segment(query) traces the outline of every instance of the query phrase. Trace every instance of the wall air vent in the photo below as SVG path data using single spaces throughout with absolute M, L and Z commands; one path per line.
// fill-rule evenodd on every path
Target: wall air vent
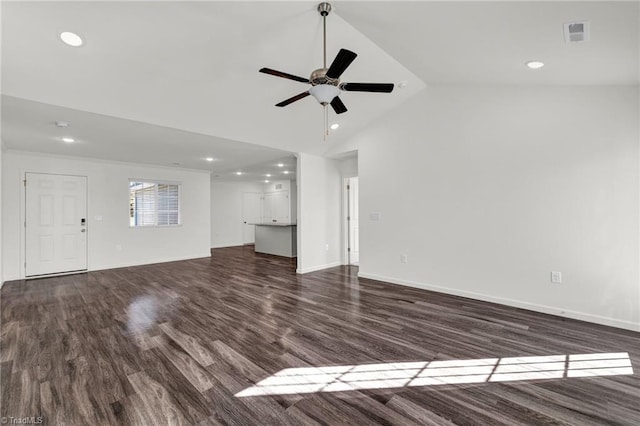
M 564 27 L 565 43 L 577 43 L 584 42 L 589 40 L 589 23 L 590 22 L 586 21 L 579 22 L 565 23 Z
M 283 185 L 280 183 L 275 185 L 275 189 L 278 190 L 282 189 Z

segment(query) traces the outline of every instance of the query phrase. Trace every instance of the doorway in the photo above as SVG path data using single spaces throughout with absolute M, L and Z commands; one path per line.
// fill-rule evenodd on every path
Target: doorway
M 359 182 L 358 177 L 346 178 L 346 201 L 347 209 L 346 216 L 347 230 L 346 234 L 347 254 L 347 263 L 350 265 L 359 265 L 359 205 L 358 201 L 359 197 Z
M 87 177 L 37 173 L 25 173 L 25 277 L 87 271 Z
M 261 202 L 262 194 L 259 192 L 244 192 L 242 200 L 243 200 L 242 209 L 243 230 L 242 235 L 244 245 L 255 243 L 255 223 L 261 222 Z

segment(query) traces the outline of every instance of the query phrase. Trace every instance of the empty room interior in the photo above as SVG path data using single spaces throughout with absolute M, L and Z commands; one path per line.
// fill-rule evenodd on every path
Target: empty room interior
M 0 418 L 6 424 L 87 425 L 640 425 L 640 1 L 340 1 L 1 1 L 0 300 Z

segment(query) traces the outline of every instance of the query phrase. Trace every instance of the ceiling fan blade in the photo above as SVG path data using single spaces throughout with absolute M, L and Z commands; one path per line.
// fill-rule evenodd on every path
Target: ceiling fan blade
M 357 54 L 353 52 L 346 49 L 341 49 L 327 71 L 326 76 L 332 79 L 338 79 L 342 74 L 353 61 L 357 56 Z
M 394 83 L 342 83 L 339 88 L 345 91 L 366 92 L 376 92 L 389 93 L 393 91 L 394 87 Z
M 340 114 L 348 111 L 346 107 L 337 95 L 330 103 L 336 114 Z
M 300 77 L 290 74 L 282 72 L 268 68 L 260 68 L 259 72 L 272 75 L 283 78 L 305 83 L 310 83 L 310 81 L 306 78 Z
M 275 105 L 275 106 L 280 107 L 284 107 L 307 96 L 309 96 L 310 93 L 307 91 L 305 91 L 288 99 L 281 102 Z

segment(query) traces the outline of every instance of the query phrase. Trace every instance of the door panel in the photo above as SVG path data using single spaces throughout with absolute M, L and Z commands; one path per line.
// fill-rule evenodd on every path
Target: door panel
M 25 206 L 25 246 L 26 254 L 25 276 L 33 276 L 87 270 L 87 177 L 30 173 L 26 173 Z
M 359 204 L 358 202 L 359 182 L 357 177 L 349 179 L 349 186 L 350 188 L 348 192 L 349 213 L 350 217 L 349 224 L 349 245 L 350 249 L 349 264 L 359 264 Z
M 253 244 L 255 241 L 255 225 L 251 224 L 261 222 L 261 202 L 262 194 L 258 192 L 245 192 L 243 195 L 243 204 L 242 208 L 243 218 L 243 244 Z

